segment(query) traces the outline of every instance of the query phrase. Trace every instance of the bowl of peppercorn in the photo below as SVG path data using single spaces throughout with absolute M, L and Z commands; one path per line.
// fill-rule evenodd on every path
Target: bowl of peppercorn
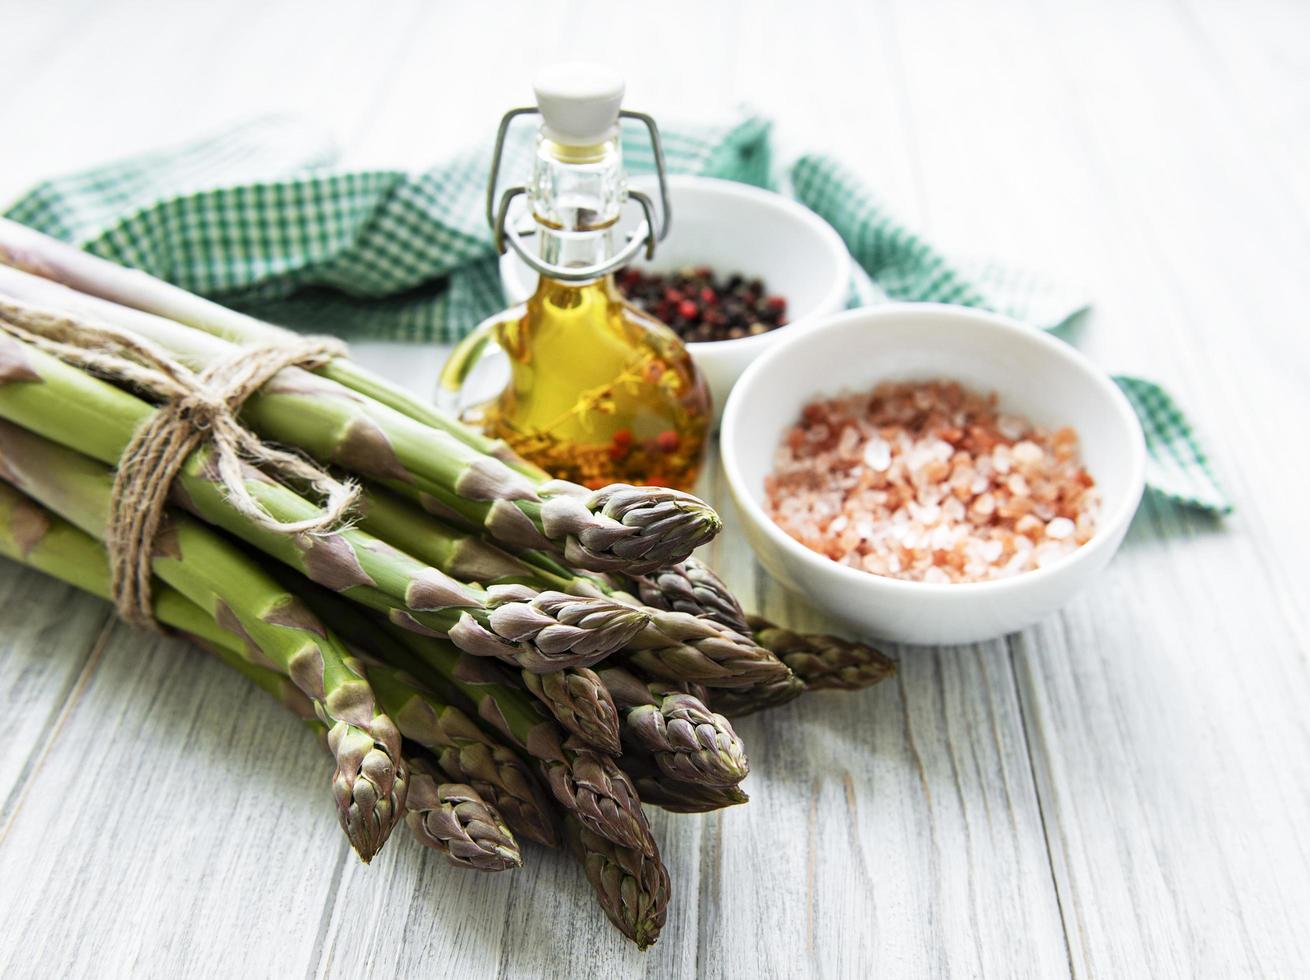
M 616 286 L 629 300 L 670 326 L 684 341 L 711 388 L 717 420 L 733 384 L 752 361 L 781 338 L 796 335 L 821 318 L 845 308 L 851 273 L 849 254 L 837 232 L 813 212 L 785 196 L 738 182 L 677 174 L 669 179 L 673 216 L 668 235 L 651 261 L 639 260 L 614 275 Z M 500 272 L 508 302 L 524 302 L 536 287 L 537 275 L 512 250 L 501 257 Z M 620 244 L 640 219 L 629 207 L 614 236 Z M 631 185 L 657 197 L 657 187 L 652 177 L 633 178 Z

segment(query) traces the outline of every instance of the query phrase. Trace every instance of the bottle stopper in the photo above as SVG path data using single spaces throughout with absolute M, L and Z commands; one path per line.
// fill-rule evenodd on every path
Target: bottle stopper
M 617 125 L 625 89 L 623 76 L 608 66 L 582 62 L 555 64 L 540 72 L 534 82 L 534 90 L 542 119 L 544 135 L 555 142 L 567 145 L 584 146 L 600 142 L 610 135 Z

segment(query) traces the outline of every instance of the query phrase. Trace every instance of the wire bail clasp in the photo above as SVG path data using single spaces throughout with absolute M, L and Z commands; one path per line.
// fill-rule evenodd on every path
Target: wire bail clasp
M 540 274 L 564 281 L 584 281 L 599 278 L 627 265 L 643 249 L 648 260 L 654 257 L 657 244 L 666 238 L 671 221 L 671 207 L 664 153 L 657 125 L 653 117 L 648 114 L 630 110 L 620 110 L 619 118 L 636 120 L 644 125 L 649 135 L 658 181 L 660 202 L 658 222 L 654 203 L 646 193 L 628 188 L 627 196 L 639 204 L 643 213 L 643 220 L 630 235 L 624 246 L 604 262 L 582 267 L 565 267 L 546 262 L 525 244 L 524 237 L 534 231 L 521 232 L 508 222 L 510 206 L 515 198 L 528 192 L 523 184 L 507 188 L 497 202 L 497 187 L 504 149 L 510 127 L 516 117 L 541 114 L 536 106 L 513 108 L 505 113 L 498 128 L 493 154 L 486 197 L 486 218 L 493 232 L 493 240 L 498 253 L 503 254 L 510 248 L 530 267 Z

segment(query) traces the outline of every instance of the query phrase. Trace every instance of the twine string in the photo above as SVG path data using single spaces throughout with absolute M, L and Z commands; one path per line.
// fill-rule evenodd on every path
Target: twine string
M 343 525 L 361 493 L 357 482 L 339 479 L 305 456 L 269 445 L 244 426 L 237 416 L 244 402 L 283 369 L 297 367 L 312 370 L 347 352 L 344 344 L 334 338 L 310 337 L 245 349 L 196 373 L 151 341 L 120 329 L 0 298 L 0 330 L 69 364 L 145 392 L 161 404 L 146 422 L 138 427 L 118 461 L 105 540 L 110 556 L 113 597 L 120 616 L 131 624 L 156 627 L 151 604 L 151 564 L 173 481 L 192 454 L 203 447 L 212 454 L 207 464 L 215 472 L 231 506 L 258 528 L 284 535 L 327 532 Z M 246 483 L 249 465 L 280 481 L 309 486 L 322 502 L 315 516 L 291 523 L 275 519 L 250 492 Z

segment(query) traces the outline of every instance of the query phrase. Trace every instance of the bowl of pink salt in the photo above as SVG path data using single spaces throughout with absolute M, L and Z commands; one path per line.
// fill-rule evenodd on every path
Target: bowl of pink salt
M 820 608 L 869 636 L 911 644 L 973 643 L 1023 628 L 1064 606 L 1109 561 L 1123 539 L 1143 491 L 1146 452 L 1141 428 L 1127 400 L 1112 380 L 1071 347 L 1028 326 L 994 314 L 936 304 L 893 304 L 837 314 L 771 349 L 743 374 L 725 409 L 721 436 L 723 467 L 746 533 L 765 570 Z

